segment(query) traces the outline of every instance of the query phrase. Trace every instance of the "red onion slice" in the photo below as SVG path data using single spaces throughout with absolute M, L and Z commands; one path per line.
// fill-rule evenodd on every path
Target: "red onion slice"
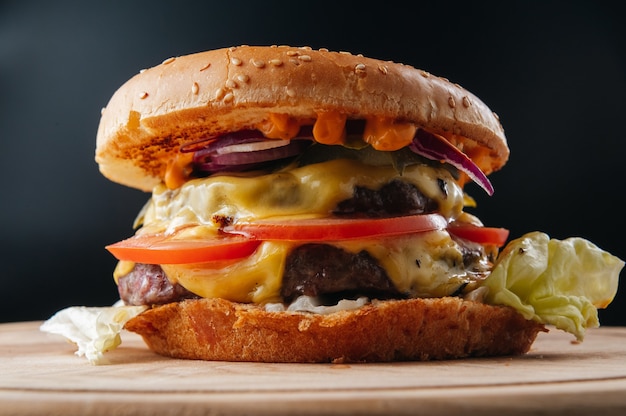
M 212 161 L 220 165 L 232 165 L 232 166 L 253 164 L 283 159 L 295 156 L 299 154 L 307 147 L 311 144 L 311 140 L 303 140 L 293 139 L 278 147 L 272 147 L 264 149 L 260 146 L 261 150 L 249 151 L 239 151 L 222 153 L 218 150 L 211 157 Z M 265 142 L 256 142 L 260 144 Z
M 183 153 L 198 152 L 210 152 L 218 148 L 241 143 L 266 140 L 260 131 L 256 130 L 243 130 L 239 131 L 205 138 L 189 143 L 182 145 L 179 150 Z
M 272 161 L 281 160 L 299 155 L 307 147 L 312 143 L 312 138 L 308 137 L 289 140 L 267 139 L 257 130 L 244 130 L 202 140 L 184 145 L 179 151 L 184 152 L 193 152 L 193 165 L 196 170 L 212 173 L 227 171 L 241 171 L 257 169 Z
M 230 170 L 235 171 L 241 171 L 253 169 L 272 161 L 285 159 L 299 155 L 314 141 L 310 126 L 303 126 L 298 137 L 290 140 L 266 139 L 258 130 L 245 130 L 226 134 L 221 136 L 208 138 L 184 145 L 180 148 L 180 152 L 193 152 L 193 162 L 196 169 L 210 173 Z M 457 148 L 442 137 L 428 132 L 419 128 L 409 148 L 417 154 L 432 160 L 444 161 L 464 172 L 490 195 L 494 194 L 494 189 L 488 178 L 470 158 Z
M 412 143 L 409 146 L 412 151 L 422 156 L 432 160 L 436 160 L 445 161 L 461 171 L 465 173 L 491 196 L 494 192 L 494 188 L 489 180 L 476 164 L 465 154 L 449 142 L 440 136 L 432 134 L 419 128 Z
M 258 141 L 252 142 L 235 144 L 228 146 L 222 147 L 216 150 L 217 155 L 223 155 L 232 153 L 253 152 L 257 152 L 259 151 L 273 149 L 285 146 L 290 144 L 290 140 L 283 140 L 274 139 L 270 140 Z

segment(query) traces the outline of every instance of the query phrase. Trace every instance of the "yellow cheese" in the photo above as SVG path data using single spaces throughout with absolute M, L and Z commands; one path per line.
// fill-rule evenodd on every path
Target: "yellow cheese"
M 114 280 L 116 284 L 119 282 L 119 278 L 124 276 L 128 274 L 134 269 L 135 265 L 135 263 L 130 261 L 119 261 L 116 266 L 113 273 Z
M 456 292 L 464 282 L 468 282 L 480 277 L 475 271 L 471 274 L 463 268 L 463 257 L 457 245 L 444 230 L 373 241 L 364 240 L 336 242 L 329 243 L 354 253 L 366 250 L 373 256 L 386 271 L 389 277 L 399 291 L 413 297 L 440 297 Z M 217 297 L 239 302 L 268 303 L 281 301 L 280 294 L 281 281 L 287 256 L 291 248 L 300 243 L 288 242 L 264 241 L 253 255 L 241 261 L 231 262 L 218 266 L 209 263 L 185 265 L 161 265 L 170 280 L 180 284 L 192 292 L 204 297 Z
M 264 242 L 253 255 L 240 261 L 229 263 L 221 267 L 216 267 L 212 264 L 168 265 L 161 266 L 171 282 L 180 284 L 190 291 L 203 297 L 213 298 L 217 297 L 239 302 L 246 302 L 263 303 L 280 301 L 279 295 L 285 261 L 290 243 Z
M 259 176 L 232 176 L 216 175 L 186 182 L 183 186 L 172 190 L 161 184 L 154 189 L 151 203 L 146 210 L 144 218 L 144 232 L 171 232 L 183 226 L 194 224 L 217 230 L 225 217 L 232 222 L 241 220 L 249 222 L 260 219 L 284 217 L 295 218 L 306 218 L 325 217 L 331 214 L 339 202 L 352 197 L 354 188 L 358 186 L 376 189 L 396 178 L 413 184 L 426 196 L 438 202 L 440 215 L 452 220 L 461 214 L 464 203 L 463 192 L 446 169 L 422 165 L 412 165 L 405 168 L 401 177 L 392 166 L 372 166 L 354 160 L 337 159 L 330 161 Z M 446 184 L 444 193 L 441 186 L 442 179 Z
M 392 166 L 371 166 L 355 160 L 338 159 L 258 176 L 247 174 L 236 176 L 217 175 L 189 181 L 179 188 L 169 189 L 164 185 L 157 186 L 144 214 L 144 226 L 139 232 L 169 232 L 183 228 L 176 238 L 211 238 L 225 222 L 250 221 L 267 218 L 311 218 L 329 216 L 339 202 L 352 197 L 354 188 L 358 186 L 376 189 L 396 178 L 413 184 L 426 196 L 438 202 L 441 214 L 450 219 L 460 217 L 464 204 L 464 194 L 447 169 L 418 164 L 405 167 L 401 177 Z M 412 296 L 440 296 L 454 292 L 468 276 L 462 267 L 462 254 L 447 232 L 441 231 L 374 241 L 333 242 L 334 245 L 355 253 L 365 249 L 382 265 L 398 289 Z M 243 260 L 221 264 L 161 265 L 170 280 L 203 297 L 218 297 L 240 302 L 268 303 L 280 301 L 280 287 L 286 258 L 293 245 L 301 243 L 268 241 L 262 243 L 253 255 Z

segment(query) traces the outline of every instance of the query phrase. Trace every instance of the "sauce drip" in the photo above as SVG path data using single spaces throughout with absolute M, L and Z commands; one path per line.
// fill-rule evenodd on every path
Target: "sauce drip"
M 364 141 L 372 145 L 373 149 L 384 151 L 390 151 L 397 150 L 409 145 L 415 136 L 417 129 L 416 124 L 405 122 L 398 122 L 389 118 L 375 117 L 366 120 L 365 130 L 363 137 Z
M 347 116 L 344 114 L 334 111 L 317 112 L 317 119 L 313 127 L 313 135 L 315 140 L 320 143 L 328 145 L 343 144 L 345 140 L 345 127 Z

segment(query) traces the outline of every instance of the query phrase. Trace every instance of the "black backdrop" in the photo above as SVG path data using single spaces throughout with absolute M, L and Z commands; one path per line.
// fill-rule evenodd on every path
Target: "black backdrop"
M 603 2 L 500 2 L 488 5 L 469 2 L 413 3 L 412 10 L 405 10 L 407 2 L 347 2 L 339 9 L 340 2 L 184 1 L 89 1 L 0 1 L 0 321 L 40 320 L 69 305 L 108 305 L 116 300 L 116 289 L 111 275 L 115 262 L 102 246 L 130 235 L 132 220 L 149 195 L 109 182 L 99 175 L 93 156 L 100 111 L 116 88 L 140 69 L 160 63 L 167 57 L 238 44 L 286 44 L 344 50 L 412 65 L 446 77 L 475 93 L 500 115 L 513 153 L 507 167 L 491 176 L 497 193 L 489 198 L 476 188 L 470 190 L 480 203 L 474 211 L 488 225 L 508 227 L 513 238 L 531 230 L 542 230 L 554 237 L 582 236 L 626 260 L 623 178 L 625 140 L 623 127 L 626 98 L 625 32 L 620 14 Z M 626 325 L 625 282 L 613 304 L 599 316 L 604 325 Z

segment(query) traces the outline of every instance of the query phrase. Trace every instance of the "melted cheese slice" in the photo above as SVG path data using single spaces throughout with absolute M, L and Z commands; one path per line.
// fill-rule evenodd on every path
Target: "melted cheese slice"
M 371 166 L 355 160 L 339 159 L 258 176 L 245 175 L 237 176 L 217 175 L 189 181 L 173 191 L 164 185 L 157 186 L 145 211 L 141 232 L 171 232 L 184 228 L 183 235 L 191 237 L 210 237 L 218 231 L 225 217 L 231 222 L 242 221 L 248 222 L 263 218 L 289 219 L 327 217 L 340 202 L 351 197 L 356 186 L 377 189 L 396 178 L 413 184 L 426 196 L 437 201 L 441 214 L 450 220 L 462 215 L 464 193 L 446 169 L 417 164 L 406 167 L 401 177 L 392 166 Z M 353 253 L 366 250 L 383 266 L 398 289 L 412 296 L 441 296 L 452 293 L 459 287 L 466 272 L 456 266 L 462 264 L 462 254 L 447 232 L 440 231 L 373 241 L 364 240 L 332 243 Z M 218 297 L 240 302 L 268 303 L 280 301 L 280 288 L 286 257 L 294 245 L 303 243 L 265 241 L 250 258 L 226 264 L 161 265 L 170 280 L 203 297 Z
M 458 247 L 446 231 L 435 231 L 421 234 L 378 240 L 368 240 L 332 242 L 333 245 L 355 254 L 366 249 L 381 265 L 400 292 L 412 297 L 440 297 L 455 293 L 468 279 L 467 271 L 462 267 L 463 257 Z M 203 297 L 217 297 L 239 302 L 263 304 L 281 302 L 280 292 L 281 282 L 287 256 L 292 248 L 303 243 L 264 241 L 253 255 L 245 259 L 216 267 L 211 264 L 161 265 L 171 282 L 177 282 L 192 292 Z
M 355 160 L 338 159 L 259 176 L 244 175 L 236 176 L 215 175 L 205 178 L 192 180 L 173 190 L 161 184 L 155 188 L 143 220 L 145 232 L 171 232 L 183 226 L 200 225 L 217 230 L 221 224 L 216 218 L 227 218 L 234 223 L 239 220 L 249 222 L 260 219 L 275 218 L 291 219 L 325 217 L 330 215 L 339 202 L 351 198 L 355 187 L 365 187 L 376 190 L 396 178 L 413 184 L 426 196 L 438 202 L 440 214 L 449 219 L 454 219 L 462 213 L 464 198 L 463 192 L 446 169 L 442 168 L 437 169 L 427 165 L 412 165 L 405 168 L 401 177 L 392 166 L 371 166 Z

